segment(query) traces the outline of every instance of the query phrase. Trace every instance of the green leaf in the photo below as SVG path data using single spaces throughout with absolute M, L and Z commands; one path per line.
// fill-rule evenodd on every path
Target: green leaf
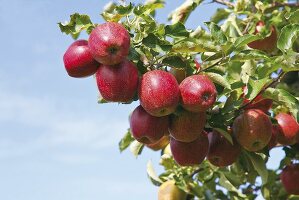
M 268 55 L 265 53 L 261 51 L 255 50 L 245 50 L 243 51 L 239 52 L 241 53 L 237 53 L 230 59 L 233 61 L 239 61 L 254 60 L 258 60 L 262 59 L 269 60 Z
M 287 51 L 292 49 L 293 44 L 299 35 L 299 24 L 289 24 L 282 28 L 281 32 L 278 39 L 277 46 L 282 52 L 287 52 Z
M 227 38 L 221 29 L 218 25 L 212 22 L 206 22 L 205 24 L 207 25 L 210 31 L 212 36 L 217 42 L 218 43 L 222 45 L 227 42 Z
M 251 62 L 253 61 L 248 60 L 242 65 L 241 70 L 242 68 L 241 73 L 242 74 L 240 74 L 242 82 L 246 84 L 248 83 L 250 76 L 252 76 L 254 73 L 256 68 L 255 63 Z
M 187 66 L 186 62 L 179 56 L 171 56 L 164 58 L 162 61 L 162 63 L 176 68 L 186 68 Z
M 89 34 L 91 31 L 93 27 L 94 29 L 94 26 L 90 19 L 88 15 L 82 15 L 78 13 L 76 13 L 70 16 L 70 21 L 65 23 L 58 23 L 59 26 L 61 31 L 62 32 L 68 35 L 70 34 L 74 39 L 77 39 L 79 36 L 81 31 L 86 30 Z
M 299 10 L 298 9 L 293 12 L 291 13 L 290 14 L 287 18 L 290 23 L 299 23 Z
M 266 78 L 257 80 L 249 79 L 249 81 L 247 87 L 248 93 L 247 91 L 246 98 L 250 100 L 251 100 L 256 97 L 259 92 L 263 89 L 267 82 L 269 82 L 270 79 L 269 78 Z
M 165 51 L 169 51 L 171 48 L 171 44 L 165 40 L 164 41 L 159 39 L 159 38 L 152 33 L 149 33 L 147 37 L 142 40 L 143 44 L 148 47 L 156 51 L 157 52 Z
M 297 121 L 298 121 L 299 117 L 299 101 L 291 94 L 285 90 L 284 89 L 280 89 L 268 88 L 264 93 L 263 95 L 264 97 L 272 99 L 277 102 L 289 109 L 289 110 Z
M 221 50 L 219 46 L 215 45 L 212 41 L 206 40 L 197 39 L 193 38 L 187 38 L 185 39 L 180 41 L 173 45 L 172 50 L 172 51 L 182 53 L 202 52 L 216 52 Z
M 267 170 L 265 158 L 266 156 L 262 154 L 252 152 L 248 152 L 244 151 L 245 153 L 249 158 L 253 165 L 253 166 L 259 175 L 261 176 L 262 182 L 263 185 L 267 183 L 268 179 L 268 172 Z
M 226 78 L 219 74 L 210 72 L 206 72 L 208 73 L 204 73 L 208 76 L 209 76 L 210 79 L 217 84 L 218 84 L 230 90 L 231 89 L 231 85 L 229 83 L 226 79 Z
M 178 23 L 171 25 L 166 25 L 165 28 L 165 35 L 175 38 L 182 37 L 187 37 L 189 36 L 189 32 L 187 31 L 183 23 L 178 22 Z
M 222 20 L 227 19 L 228 15 L 229 16 L 231 12 L 229 9 L 225 9 L 219 8 L 215 11 L 217 12 L 211 17 L 211 21 L 217 24 L 219 22 Z
M 244 46 L 253 41 L 260 39 L 261 37 L 257 35 L 247 34 L 243 36 L 237 38 L 234 44 L 234 47 L 238 49 L 239 48 Z
M 120 141 L 119 144 L 119 148 L 120 152 L 121 152 L 128 148 L 131 143 L 135 140 L 132 136 L 130 131 L 129 128 L 127 132 Z
M 136 157 L 141 154 L 142 151 L 144 146 L 141 142 L 140 144 L 137 140 L 134 140 L 130 145 L 130 151 L 132 152 L 135 157 Z
M 147 166 L 147 174 L 152 183 L 157 186 L 160 186 L 163 182 L 157 175 L 154 169 L 153 165 L 151 161 L 148 161 Z
M 245 198 L 246 196 L 239 191 L 235 186 L 231 184 L 231 182 L 227 179 L 223 173 L 220 173 L 219 184 L 225 188 L 229 191 L 233 192 L 238 194 L 239 197 Z

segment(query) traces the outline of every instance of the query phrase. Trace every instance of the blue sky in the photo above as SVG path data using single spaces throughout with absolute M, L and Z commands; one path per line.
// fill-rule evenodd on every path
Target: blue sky
M 107 0 L 91 0 L 87 1 L 71 0 L 0 0 L 0 17 L 2 45 L 0 71 L 0 199 L 11 200 L 90 200 L 103 199 L 150 200 L 156 199 L 157 188 L 151 185 L 146 175 L 146 164 L 151 158 L 155 164 L 159 161 L 159 154 L 145 149 L 143 156 L 136 159 L 129 152 L 119 153 L 117 144 L 128 127 L 128 115 L 137 105 L 123 105 L 113 104 L 97 105 L 98 92 L 93 77 L 85 79 L 75 79 L 68 77 L 64 69 L 62 58 L 64 52 L 73 39 L 60 33 L 56 22 L 68 20 L 70 14 L 76 12 L 89 14 L 94 22 L 100 23 L 104 21 L 98 16 Z M 187 27 L 193 28 L 207 20 L 216 9 L 216 5 L 203 5 L 195 12 L 187 23 Z M 179 1 L 172 1 L 158 16 L 159 21 L 165 22 L 167 13 L 178 5 Z

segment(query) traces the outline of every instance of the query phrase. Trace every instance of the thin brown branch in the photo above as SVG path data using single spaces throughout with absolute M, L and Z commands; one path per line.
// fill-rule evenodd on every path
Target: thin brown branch
M 278 77 L 274 79 L 259 92 L 253 99 L 245 104 L 238 109 L 240 110 L 244 108 L 250 104 L 260 95 L 265 92 L 266 89 L 273 86 L 275 83 L 279 82 L 284 75 L 286 73 L 282 72 L 281 72 Z
M 221 4 L 226 6 L 230 8 L 234 8 L 235 7 L 234 4 L 228 1 L 224 0 L 212 0 L 212 2 Z
M 298 2 L 296 3 L 282 3 L 276 2 L 274 3 L 273 3 L 271 7 L 273 8 L 282 7 L 287 7 L 285 6 L 292 7 L 299 7 L 299 3 Z

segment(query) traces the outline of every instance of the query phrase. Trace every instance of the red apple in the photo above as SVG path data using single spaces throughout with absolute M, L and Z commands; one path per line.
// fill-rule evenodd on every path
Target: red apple
M 169 121 L 168 116 L 160 117 L 155 117 L 151 115 L 148 114 L 142 107 L 143 106 L 138 106 L 133 112 L 130 118 L 130 126 L 131 132 L 134 138 L 138 141 L 145 144 L 153 144 L 157 142 L 167 133 L 168 133 L 168 127 Z
M 201 136 L 192 142 L 188 143 L 178 141 L 171 137 L 170 141 L 170 145 L 171 151 L 175 161 L 180 165 L 183 166 L 188 166 L 199 165 L 203 161 L 206 156 L 208 152 L 209 144 L 208 138 L 206 134 L 202 134 Z
M 203 112 L 205 111 L 213 105 L 215 101 L 217 96 L 217 92 L 214 84 L 213 83 L 207 76 L 203 75 L 193 75 L 184 79 L 180 86 L 179 85 L 181 96 L 181 102 L 183 107 L 187 110 L 193 112 Z
M 246 110 L 239 116 L 234 120 L 233 125 L 233 132 L 238 143 L 242 146 L 247 150 L 250 151 L 258 151 L 264 148 L 269 142 L 271 138 L 272 134 L 272 124 L 268 116 L 262 111 L 258 109 L 249 109 L 251 110 Z
M 191 142 L 197 139 L 201 134 L 204 128 L 206 121 L 206 113 L 204 112 L 198 113 L 194 113 L 187 111 L 183 110 L 182 112 L 178 114 L 174 114 L 170 116 L 170 119 L 169 132 L 173 138 L 174 138 L 178 141 L 185 142 Z
M 133 98 L 137 91 L 138 85 L 138 71 L 134 63 L 125 59 L 123 62 L 113 67 L 106 65 L 101 65 L 98 70 L 96 74 L 96 79 L 99 91 L 104 99 L 109 102 L 130 102 Z
M 277 39 L 277 32 L 275 27 L 273 26 L 271 26 L 270 31 L 271 31 L 271 35 L 263 39 L 257 40 L 250 43 L 247 45 L 251 48 L 260 50 L 268 52 L 272 52 L 276 47 Z M 256 25 L 255 35 L 261 32 L 262 28 L 266 27 L 263 21 L 259 21 Z
M 272 135 L 270 140 L 268 144 L 268 148 L 269 150 L 276 146 L 277 144 L 277 135 L 279 134 L 279 130 L 278 126 L 274 125 L 272 125 Z
M 238 158 L 240 154 L 241 150 L 241 149 L 238 143 L 234 140 L 233 139 L 234 144 L 232 145 L 225 137 L 215 130 L 214 130 L 208 134 L 209 142 L 209 151 L 207 157 L 210 163 L 214 165 L 219 167 L 223 167 L 228 166 L 234 163 Z
M 97 69 L 98 69 L 99 65 L 93 58 L 91 54 L 88 46 L 88 42 L 85 40 L 78 40 L 71 44 L 65 53 L 63 57 L 65 68 L 69 76 L 78 78 L 90 76 L 96 73 Z
M 124 60 L 128 56 L 129 52 L 130 44 L 130 36 L 128 32 L 121 24 L 113 22 L 107 22 L 100 25 L 95 28 L 91 33 L 89 37 L 89 45 L 91 53 L 95 60 L 105 65 L 113 65 L 118 64 Z
M 296 140 L 299 134 L 299 126 L 298 122 L 294 119 L 294 117 L 289 114 L 285 113 L 280 113 L 275 117 L 278 123 L 278 127 L 279 129 L 277 137 L 277 139 L 280 144 L 287 145 L 292 145 L 296 143 Z
M 157 117 L 164 116 L 168 115 L 174 112 L 179 102 L 180 95 L 177 81 L 172 74 L 165 71 L 159 70 L 155 70 L 147 72 L 143 75 L 140 81 L 139 88 L 139 96 L 140 102 L 143 108 L 150 114 Z
M 284 187 L 287 193 L 290 194 L 299 195 L 299 164 L 290 164 L 283 169 L 281 174 L 280 177 L 282 184 Z

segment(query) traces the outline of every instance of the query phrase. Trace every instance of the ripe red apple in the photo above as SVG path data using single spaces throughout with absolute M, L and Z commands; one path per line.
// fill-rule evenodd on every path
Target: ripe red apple
M 169 135 L 164 135 L 161 139 L 156 142 L 151 144 L 147 144 L 146 146 L 151 149 L 155 151 L 161 150 L 165 148 L 169 143 L 170 139 Z
M 298 122 L 294 119 L 294 117 L 289 114 L 285 113 L 280 113 L 275 117 L 278 122 L 278 126 L 279 130 L 278 132 L 277 139 L 280 144 L 287 145 L 292 145 L 296 143 L 296 140 L 299 134 L 299 126 Z
M 270 140 L 268 144 L 268 148 L 269 150 L 276 146 L 277 144 L 277 135 L 279 134 L 279 130 L 278 126 L 274 125 L 272 125 L 272 135 Z
M 234 144 L 232 145 L 225 137 L 215 130 L 214 130 L 208 134 L 209 144 L 209 151 L 207 157 L 210 163 L 216 166 L 221 167 L 229 166 L 235 162 L 239 156 L 241 151 L 241 148 L 238 143 L 234 140 L 233 139 Z
M 66 51 L 63 57 L 65 68 L 69 76 L 78 78 L 90 76 L 96 73 L 97 69 L 98 69 L 99 65 L 93 58 L 91 54 L 88 46 L 88 42 L 85 40 L 77 40 L 69 46 L 69 47 Z
M 171 68 L 169 72 L 174 75 L 174 76 L 179 84 L 180 83 L 186 78 L 186 73 L 185 69 L 183 69 Z
M 206 114 L 205 112 L 197 113 L 193 113 L 188 111 L 182 110 L 182 112 L 178 114 L 174 114 L 170 116 L 170 119 L 169 132 L 173 138 L 174 138 L 178 141 L 185 142 L 191 142 L 197 139 L 201 134 L 204 128 L 206 121 Z
M 165 71 L 159 70 L 155 70 L 147 72 L 143 75 L 140 81 L 139 88 L 139 92 L 138 90 L 140 102 L 143 108 L 150 114 L 157 117 L 164 116 L 168 115 L 174 112 L 179 102 L 180 95 L 177 81 L 172 74 Z
M 271 52 L 276 48 L 277 38 L 277 32 L 275 27 L 273 26 L 271 26 L 270 31 L 271 31 L 271 35 L 263 39 L 257 40 L 252 42 L 248 44 L 248 46 L 254 49 L 263 50 L 261 51 Z M 260 33 L 265 26 L 265 25 L 263 21 L 259 21 L 256 25 L 255 34 L 256 34 Z
M 181 102 L 183 107 L 187 110 L 193 112 L 203 112 L 205 111 L 213 105 L 215 101 L 217 96 L 217 92 L 214 84 L 213 83 L 207 76 L 203 75 L 193 75 L 184 79 L 182 83 L 179 86 L 180 91 L 181 95 Z
M 283 169 L 281 174 L 280 177 L 282 184 L 284 187 L 287 193 L 290 194 L 299 195 L 299 164 L 290 164 Z
M 89 45 L 91 53 L 95 60 L 105 65 L 114 65 L 119 63 L 125 59 L 129 55 L 130 41 L 130 36 L 128 32 L 121 24 L 113 22 L 107 22 L 100 25 L 95 28 L 91 33 L 89 37 Z
M 148 114 L 142 107 L 143 106 L 138 106 L 133 112 L 130 118 L 130 129 L 133 136 L 136 140 L 142 143 L 147 144 L 153 144 L 157 142 L 167 133 L 168 133 L 168 127 L 169 121 L 168 116 L 160 117 L 155 117 L 151 115 Z
M 203 133 L 201 136 L 192 142 L 188 143 L 178 141 L 171 137 L 170 142 L 170 146 L 172 154 L 174 159 L 179 165 L 184 166 L 191 166 L 200 164 L 204 159 L 208 153 L 209 143 L 207 135 Z
M 261 96 L 263 95 L 258 95 L 251 103 L 247 105 L 244 109 L 259 109 L 266 113 L 271 109 L 273 102 L 271 99 L 265 99 Z M 249 101 L 245 96 L 248 92 L 247 86 L 243 87 L 243 94 L 240 96 L 244 98 L 243 103 L 243 104 L 247 104 Z
M 272 124 L 268 116 L 262 111 L 258 109 L 249 109 L 251 110 L 246 110 L 234 120 L 233 125 L 233 132 L 238 143 L 246 149 L 246 150 L 251 151 L 258 151 L 264 148 L 269 142 L 271 138 L 272 134 Z
M 134 63 L 125 59 L 123 62 L 119 64 L 112 67 L 108 65 L 101 65 L 98 70 L 96 74 L 96 79 L 99 90 L 102 96 L 106 101 L 113 102 L 131 102 L 134 96 L 137 91 L 138 85 L 138 71 Z

